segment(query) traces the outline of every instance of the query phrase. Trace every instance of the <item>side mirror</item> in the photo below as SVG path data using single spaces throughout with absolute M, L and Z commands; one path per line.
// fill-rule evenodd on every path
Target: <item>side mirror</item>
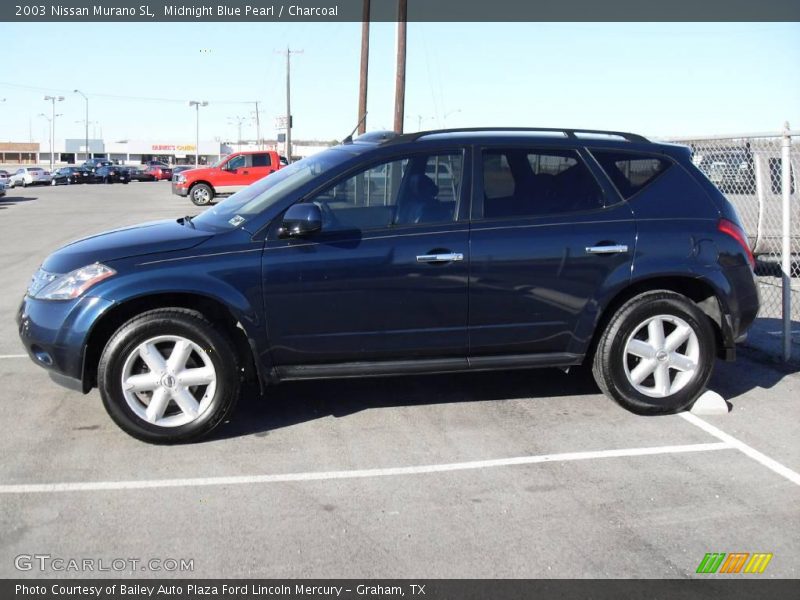
M 310 203 L 300 203 L 292 206 L 288 209 L 284 215 L 282 224 L 279 233 L 279 237 L 301 237 L 310 235 L 322 230 L 322 214 L 320 208 L 316 204 Z

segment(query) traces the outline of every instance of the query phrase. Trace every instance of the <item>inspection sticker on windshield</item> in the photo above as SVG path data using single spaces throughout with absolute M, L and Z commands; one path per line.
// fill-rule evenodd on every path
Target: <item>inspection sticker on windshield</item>
M 245 218 L 239 215 L 236 215 L 228 221 L 230 225 L 234 226 L 235 227 L 241 225 L 245 220 Z

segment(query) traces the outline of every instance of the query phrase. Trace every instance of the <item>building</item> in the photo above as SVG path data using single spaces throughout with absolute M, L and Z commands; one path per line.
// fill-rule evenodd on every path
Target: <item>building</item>
M 101 139 L 89 139 L 89 151 L 87 156 L 85 139 L 68 139 L 56 139 L 53 150 L 54 164 L 59 166 L 83 163 L 88 157 L 105 158 L 122 164 L 137 165 L 152 160 L 158 160 L 171 164 L 195 164 L 196 142 L 180 139 L 150 140 L 130 140 L 108 141 Z M 50 142 L 46 140 L 42 142 L 0 142 L 0 164 L 9 165 L 28 164 L 49 165 L 51 161 Z M 284 145 L 272 140 L 263 141 L 260 145 L 253 141 L 234 143 L 200 140 L 198 151 L 200 165 L 211 164 L 226 155 L 236 151 L 275 150 L 282 154 Z M 295 141 L 293 145 L 293 160 L 304 158 L 331 146 L 333 142 L 305 141 Z
M 32 142 L 0 142 L 0 164 L 35 164 L 38 162 L 39 144 Z

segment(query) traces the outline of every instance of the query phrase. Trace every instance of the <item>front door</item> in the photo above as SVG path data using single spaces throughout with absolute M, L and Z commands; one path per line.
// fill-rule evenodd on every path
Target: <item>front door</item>
M 214 187 L 217 194 L 231 194 L 241 190 L 251 183 L 247 166 L 247 156 L 241 154 L 232 156 L 227 162 L 222 165 L 214 176 Z
M 278 365 L 443 358 L 466 359 L 467 337 L 468 228 L 464 218 L 463 151 L 397 157 L 357 173 L 345 176 L 325 191 L 307 200 L 320 205 L 324 218 L 322 231 L 307 238 L 279 239 L 276 226 L 269 234 L 262 261 L 266 319 L 274 364 Z M 429 173 L 429 164 L 447 163 L 450 176 L 445 180 Z
M 470 310 L 470 357 L 551 353 L 558 363 L 576 359 L 585 352 L 599 309 L 611 294 L 625 285 L 630 279 L 636 232 L 631 210 L 587 163 L 588 157 L 574 149 L 485 148 L 478 162 L 475 197 L 483 199 L 474 208 L 471 231 Z

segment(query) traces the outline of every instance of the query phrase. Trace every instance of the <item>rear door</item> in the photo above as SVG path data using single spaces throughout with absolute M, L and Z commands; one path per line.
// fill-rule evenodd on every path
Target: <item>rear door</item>
M 486 147 L 476 156 L 476 182 L 471 230 L 470 305 L 470 360 L 499 355 L 550 354 L 557 363 L 575 360 L 585 351 L 599 311 L 605 300 L 629 282 L 636 232 L 632 212 L 611 187 L 592 158 L 580 148 Z
M 259 180 L 273 172 L 275 170 L 275 166 L 272 162 L 272 158 L 270 152 L 260 152 L 249 155 L 249 163 L 248 168 L 249 184 Z

